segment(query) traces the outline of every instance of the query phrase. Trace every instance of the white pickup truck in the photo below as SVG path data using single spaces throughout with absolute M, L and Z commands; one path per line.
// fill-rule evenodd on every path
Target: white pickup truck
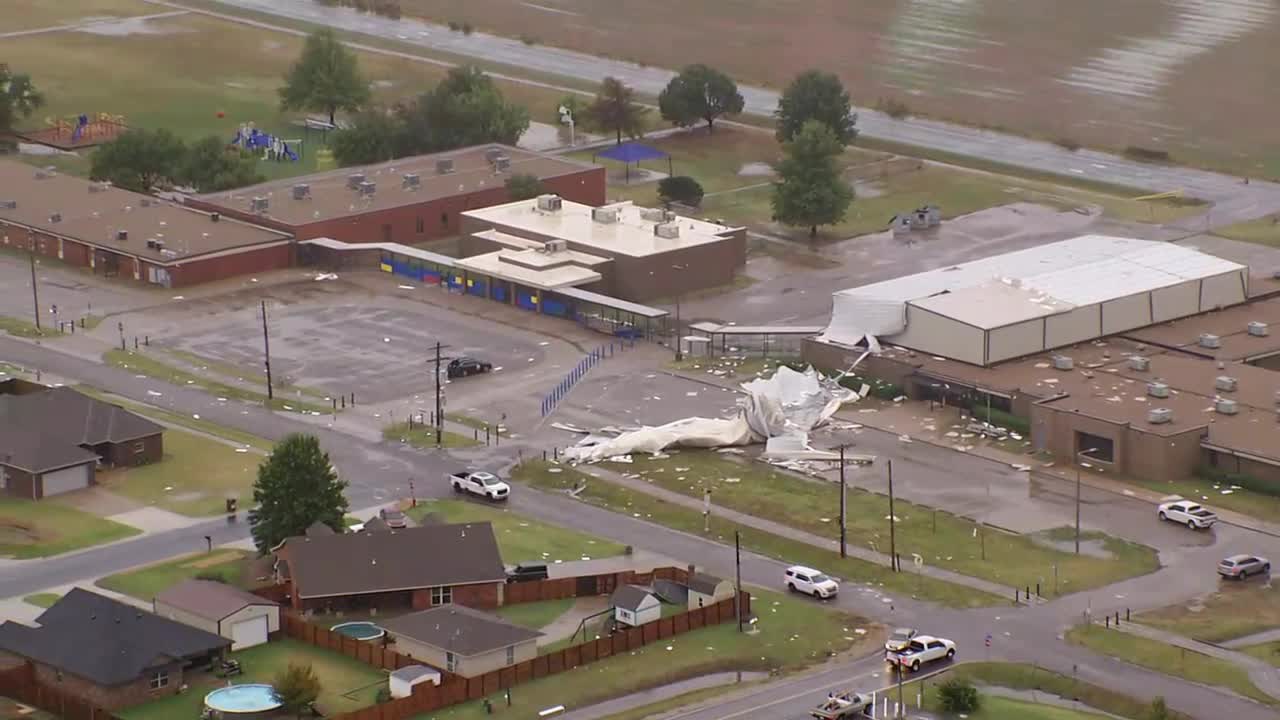
M 1218 518 L 1215 514 L 1197 503 L 1179 498 L 1162 504 L 1158 506 L 1158 516 L 1160 520 L 1175 522 L 1185 525 L 1193 530 L 1210 528 L 1217 522 Z
M 955 643 L 951 640 L 921 635 L 916 635 L 904 650 L 897 652 L 890 651 L 886 653 L 886 661 L 897 668 L 904 669 L 914 672 L 919 670 L 922 665 L 945 659 L 949 660 L 955 657 L 956 651 Z
M 466 472 L 448 474 L 448 479 L 454 491 L 460 493 L 465 492 L 495 501 L 507 499 L 510 493 L 510 486 L 492 473 L 480 471 L 476 472 Z

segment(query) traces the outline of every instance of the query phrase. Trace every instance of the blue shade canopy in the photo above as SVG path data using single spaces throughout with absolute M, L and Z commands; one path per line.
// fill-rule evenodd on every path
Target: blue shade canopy
M 668 157 L 668 154 L 651 146 L 634 142 L 627 142 L 596 153 L 596 157 L 601 157 L 627 163 L 631 163 Z

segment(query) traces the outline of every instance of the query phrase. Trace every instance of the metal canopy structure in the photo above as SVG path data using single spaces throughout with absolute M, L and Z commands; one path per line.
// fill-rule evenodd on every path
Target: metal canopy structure
M 708 339 L 708 349 L 714 356 L 716 349 L 716 340 L 719 339 L 719 349 L 721 354 L 729 354 L 729 339 L 733 337 L 735 346 L 742 348 L 749 341 L 759 341 L 760 345 L 758 349 L 761 355 L 769 356 L 773 339 L 772 349 L 775 353 L 794 354 L 799 352 L 798 346 L 793 347 L 787 343 L 818 335 L 826 328 L 819 326 L 748 326 L 730 325 L 708 322 L 698 322 L 690 325 L 689 330 Z
M 673 175 L 673 167 L 670 155 L 654 147 L 639 142 L 627 142 L 592 154 L 594 162 L 598 157 L 623 162 L 626 170 L 626 178 L 629 182 L 629 172 L 631 164 L 637 164 L 644 161 L 664 158 L 668 159 L 668 176 Z

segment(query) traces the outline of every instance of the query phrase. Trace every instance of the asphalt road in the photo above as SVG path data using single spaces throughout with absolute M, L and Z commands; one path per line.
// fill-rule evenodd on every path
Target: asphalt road
M 957 640 L 962 656 L 1030 662 L 1116 689 L 1145 696 L 1164 695 L 1172 706 L 1200 717 L 1229 716 L 1242 720 L 1274 718 L 1274 711 L 1221 692 L 1138 669 L 1062 643 L 1057 636 L 1077 618 L 1083 602 L 1101 611 L 1103 605 L 1079 596 L 1033 608 L 992 608 L 970 611 L 947 610 L 884 594 L 878 589 L 846 578 L 844 591 L 832 605 L 892 625 L 910 625 Z M 353 507 L 370 506 L 404 494 L 407 476 L 435 478 L 458 462 L 443 454 L 418 452 L 370 442 L 248 406 L 220 402 L 200 392 L 172 386 L 21 341 L 0 337 L 0 357 L 65 377 L 78 379 L 136 400 L 155 403 L 272 439 L 300 429 L 315 433 L 351 487 L 348 494 Z M 220 543 L 247 537 L 247 527 L 219 520 L 170 532 L 164 532 L 53 559 L 9 564 L 0 569 L 0 596 L 18 595 L 105 574 L 203 547 L 206 533 Z M 572 527 L 676 558 L 686 558 L 715 573 L 733 576 L 735 559 L 729 544 L 674 531 L 558 496 L 522 489 L 512 497 L 511 509 L 551 523 Z M 798 716 L 835 687 L 875 685 L 876 657 L 770 684 L 749 695 L 687 716 L 691 720 Z M 785 563 L 744 551 L 741 568 L 743 583 L 777 588 Z M 1129 581 L 1130 593 L 1164 584 L 1158 575 Z M 444 483 L 425 483 L 417 486 L 423 494 L 446 494 Z M 768 622 L 768 607 L 756 607 L 761 622 Z M 509 461 L 515 446 L 495 449 Z M 993 648 L 983 650 L 987 634 L 993 636 Z M 147 391 L 162 392 L 158 399 Z
M 1140 163 L 1116 155 L 1088 150 L 1070 151 L 1051 143 L 939 121 L 914 118 L 896 120 L 874 110 L 859 108 L 859 128 L 867 137 L 931 148 L 1044 172 L 1070 175 L 1158 192 L 1178 190 L 1215 203 L 1211 219 L 1214 226 L 1280 211 L 1280 184 L 1261 182 L 1243 183 L 1241 178 L 1188 168 Z M 414 19 L 395 20 L 345 8 L 324 6 L 311 0 L 218 0 L 233 18 L 237 8 L 295 19 L 527 70 L 597 83 L 607 76 L 617 77 L 641 93 L 657 96 L 673 75 L 672 71 L 540 45 L 528 45 L 519 40 L 480 33 L 465 34 L 451 31 L 446 27 Z M 742 85 L 746 112 L 769 117 L 777 106 L 778 92 Z M 1203 229 L 1206 221 L 1196 218 L 1193 229 Z

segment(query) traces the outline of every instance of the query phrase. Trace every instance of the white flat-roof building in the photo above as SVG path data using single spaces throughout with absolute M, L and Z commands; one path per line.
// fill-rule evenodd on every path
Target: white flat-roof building
M 841 291 L 834 294 L 832 320 L 818 341 L 852 347 L 872 340 L 978 365 L 987 365 L 1244 302 L 1248 295 L 1248 267 L 1191 249 L 1167 243 L 1096 235 L 1090 235 Z

